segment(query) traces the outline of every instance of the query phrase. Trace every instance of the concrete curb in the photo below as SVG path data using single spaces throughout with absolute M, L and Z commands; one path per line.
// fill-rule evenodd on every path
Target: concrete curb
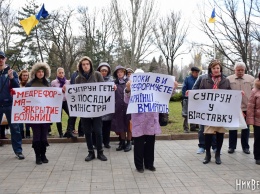
M 198 139 L 198 134 L 196 133 L 182 133 L 178 134 L 163 134 L 156 136 L 156 140 L 187 140 Z M 85 142 L 85 138 L 83 137 L 78 137 L 78 138 L 74 140 L 74 139 L 50 137 L 48 140 L 49 143 L 78 143 Z M 24 144 L 31 144 L 32 142 L 32 138 L 28 139 L 23 139 L 22 142 Z M 1 139 L 2 144 L 11 144 L 11 140 L 9 139 Z M 116 136 L 111 136 L 110 139 L 110 141 L 118 141 L 118 137 Z M 225 135 L 225 138 L 228 138 L 229 134 L 227 132 Z M 240 138 L 241 137 L 241 133 L 238 133 L 238 137 Z M 253 133 L 250 133 L 250 137 L 252 138 L 253 137 Z

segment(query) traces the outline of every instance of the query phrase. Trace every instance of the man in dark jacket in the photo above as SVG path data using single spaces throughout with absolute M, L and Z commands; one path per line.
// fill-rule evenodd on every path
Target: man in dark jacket
M 8 124 L 11 130 L 11 140 L 13 149 L 16 155 L 20 160 L 25 158 L 24 157 L 22 153 L 22 137 L 20 133 L 19 125 L 15 123 L 11 123 L 11 115 L 12 105 L 13 99 L 11 94 L 12 90 L 10 89 L 15 88 L 19 88 L 19 84 L 18 77 L 17 73 L 13 70 L 7 65 L 5 63 L 7 59 L 4 52 L 0 51 L 0 117 L 2 120 L 3 114 L 5 114 L 8 122 Z
M 198 77 L 200 70 L 200 69 L 196 67 L 192 67 L 191 70 L 191 74 L 185 78 L 184 83 L 183 81 L 182 94 L 183 99 L 182 104 L 182 116 L 184 117 L 183 128 L 185 133 L 188 133 L 189 131 L 188 121 L 187 117 L 188 107 L 188 98 L 185 94 L 187 90 L 191 90 Z M 190 124 L 190 131 L 196 131 L 196 124 Z

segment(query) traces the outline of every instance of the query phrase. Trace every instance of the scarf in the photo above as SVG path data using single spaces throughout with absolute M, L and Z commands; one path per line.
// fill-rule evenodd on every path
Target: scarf
M 90 76 L 90 73 L 87 73 L 83 72 L 83 76 L 87 79 L 85 80 L 88 80 Z
M 218 86 L 221 80 L 221 75 L 222 74 L 218 75 L 215 76 L 211 74 L 213 82 L 214 82 L 213 89 L 218 89 Z
M 124 76 L 124 77 L 119 79 L 118 77 L 119 84 L 123 84 L 127 82 L 125 82 L 126 76 Z
M 62 88 L 66 82 L 66 77 L 62 78 L 57 77 L 58 80 L 60 84 L 60 86 L 58 87 Z

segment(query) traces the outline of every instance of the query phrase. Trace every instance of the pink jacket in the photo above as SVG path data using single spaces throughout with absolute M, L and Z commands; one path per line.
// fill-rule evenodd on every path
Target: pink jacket
M 161 130 L 159 122 L 159 114 L 155 112 L 150 112 L 146 113 L 135 113 L 131 114 L 132 128 L 132 136 L 135 137 L 139 137 L 145 135 L 156 135 L 161 133 Z M 127 103 L 129 103 L 130 95 L 130 93 L 124 93 L 124 101 Z
M 260 126 L 260 80 L 258 79 L 256 79 L 255 82 L 255 86 L 252 90 L 251 93 L 247 107 L 247 115 L 246 120 L 248 125 L 251 125 Z
M 60 87 L 60 83 L 59 83 L 58 79 L 56 79 L 51 82 L 51 87 Z M 70 81 L 68 80 L 67 79 L 65 85 L 70 85 Z M 66 101 L 65 95 L 63 92 L 63 101 Z

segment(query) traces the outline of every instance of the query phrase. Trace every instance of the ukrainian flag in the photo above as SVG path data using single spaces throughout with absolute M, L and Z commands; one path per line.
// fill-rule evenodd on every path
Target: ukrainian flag
M 31 31 L 39 22 L 42 16 L 45 19 L 49 14 L 48 15 L 48 11 L 45 10 L 44 5 L 45 4 L 43 4 L 40 11 L 39 12 L 36 16 L 34 15 L 31 16 L 25 19 L 20 21 L 20 23 L 22 26 L 27 35 L 29 35 Z
M 209 23 L 215 23 L 216 19 L 215 18 L 215 7 L 212 12 L 211 17 L 209 19 Z

